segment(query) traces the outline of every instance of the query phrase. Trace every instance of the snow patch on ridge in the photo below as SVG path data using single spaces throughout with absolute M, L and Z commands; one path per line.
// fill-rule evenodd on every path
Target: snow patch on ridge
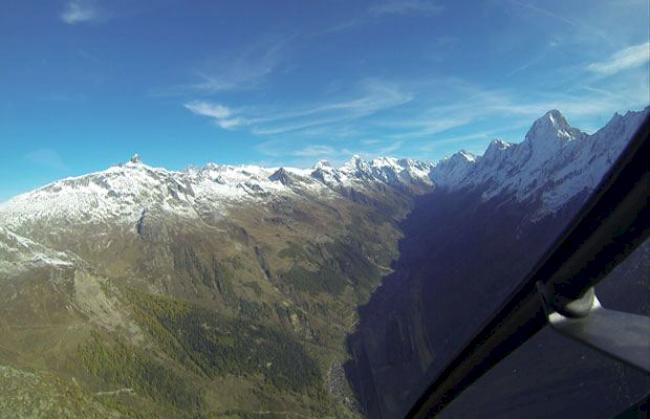
M 601 129 L 591 136 L 571 126 L 557 109 L 550 111 L 533 123 L 523 142 L 516 144 L 511 144 L 501 140 L 492 141 L 483 156 L 472 159 L 466 157 L 462 152 L 438 163 L 430 175 L 437 184 L 451 189 L 480 188 L 484 199 L 488 200 L 500 196 L 511 196 L 518 201 L 537 200 L 542 202 L 536 218 L 557 210 L 579 193 L 593 190 L 621 152 L 643 120 L 650 112 L 649 107 L 639 112 L 629 112 L 622 116 L 617 114 Z
M 34 267 L 50 266 L 55 267 L 70 267 L 74 265 L 74 260 L 64 252 L 61 252 L 50 249 L 25 237 L 19 235 L 1 226 L 0 227 L 0 273 L 19 272 Z
M 481 157 L 463 150 L 436 163 L 389 157 L 379 157 L 368 161 L 356 155 L 337 169 L 325 161 L 319 161 L 310 169 L 284 167 L 268 168 L 252 165 L 222 165 L 211 163 L 199 168 L 175 171 L 152 167 L 143 163 L 137 153 L 129 161 L 96 173 L 63 179 L 14 198 L 0 205 L 0 224 L 19 233 L 22 225 L 41 223 L 75 224 L 92 223 L 126 223 L 135 225 L 144 210 L 154 210 L 186 218 L 197 218 L 206 213 L 225 217 L 231 209 L 249 203 L 261 203 L 280 197 L 307 199 L 311 197 L 345 196 L 348 189 L 365 190 L 381 185 L 422 193 L 438 187 L 451 189 L 478 188 L 486 200 L 501 196 L 511 197 L 519 201 L 534 200 L 541 202 L 539 215 L 555 211 L 579 193 L 593 189 L 627 143 L 643 119 L 650 111 L 650 107 L 640 112 L 628 112 L 623 116 L 616 114 L 605 127 L 590 136 L 570 125 L 558 110 L 550 111 L 533 123 L 523 142 L 514 145 L 498 138 L 491 142 Z

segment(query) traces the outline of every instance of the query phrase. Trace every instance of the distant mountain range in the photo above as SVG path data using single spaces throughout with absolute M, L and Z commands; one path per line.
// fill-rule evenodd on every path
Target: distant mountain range
M 606 126 L 590 135 L 570 126 L 558 110 L 549 111 L 534 123 L 521 144 L 494 140 L 481 157 L 462 151 L 437 163 L 387 157 L 365 160 L 356 156 L 339 168 L 321 160 L 311 169 L 216 165 L 177 171 L 149 167 L 137 157 L 97 173 L 64 179 L 16 197 L 0 205 L 0 389 L 0 410 L 22 415 L 33 412 L 61 417 L 359 417 L 398 417 L 418 393 L 421 386 L 526 271 L 598 183 L 650 109 L 639 111 L 614 116 Z
M 629 112 L 623 116 L 616 114 L 605 127 L 590 135 L 570 126 L 562 114 L 556 110 L 549 111 L 534 123 L 522 143 L 512 144 L 498 139 L 491 142 L 483 156 L 461 151 L 437 163 L 382 157 L 367 161 L 355 156 L 339 168 L 334 168 L 326 161 L 318 161 L 312 169 L 280 168 L 267 168 L 251 165 L 234 166 L 213 164 L 178 172 L 144 165 L 137 155 L 127 162 L 96 173 L 61 180 L 15 198 L 0 207 L 6 224 L 17 227 L 42 218 L 53 220 L 64 218 L 81 222 L 110 222 L 133 223 L 145 209 L 155 209 L 190 218 L 200 218 L 202 211 L 228 213 L 228 209 L 247 203 L 267 202 L 278 197 L 294 198 L 325 197 L 329 195 L 345 195 L 350 188 L 361 191 L 380 185 L 421 193 L 439 187 L 453 189 L 484 186 L 483 197 L 487 199 L 504 193 L 513 194 L 518 201 L 541 199 L 544 203 L 544 211 L 555 211 L 577 193 L 593 187 L 621 150 L 648 110 L 640 112 Z

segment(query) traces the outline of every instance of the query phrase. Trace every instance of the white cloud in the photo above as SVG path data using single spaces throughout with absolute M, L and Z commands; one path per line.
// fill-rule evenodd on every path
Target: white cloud
M 326 125 L 335 125 L 348 121 L 357 120 L 375 114 L 384 110 L 400 106 L 409 102 L 413 99 L 412 95 L 398 86 L 379 80 L 374 79 L 361 82 L 361 93 L 354 97 L 333 102 L 317 103 L 287 112 L 273 113 L 251 121 L 258 125 L 256 132 L 266 134 L 278 134 L 303 130 L 309 128 Z
M 222 129 L 233 129 L 240 125 L 242 121 L 234 116 L 233 111 L 229 108 L 223 105 L 204 101 L 193 101 L 184 105 L 185 108 L 196 114 L 209 117 L 215 120 L 215 121 Z
M 404 91 L 397 86 L 377 79 L 369 79 L 360 83 L 362 92 L 355 97 L 332 102 L 316 103 L 291 110 L 280 112 L 271 112 L 265 115 L 252 119 L 251 122 L 257 124 L 278 122 L 284 120 L 295 120 L 320 115 L 329 115 L 334 114 L 339 115 L 333 120 L 348 119 L 354 119 L 372 114 L 383 109 L 401 105 L 412 100 L 413 96 L 409 93 Z M 330 122 L 333 118 L 325 118 L 323 122 L 313 121 L 315 126 Z
M 650 61 L 650 41 L 642 44 L 631 46 L 618 51 L 609 57 L 607 60 L 593 63 L 587 66 L 587 69 L 593 72 L 604 75 L 612 75 L 625 70 L 635 68 L 643 65 Z
M 440 14 L 444 11 L 444 6 L 438 4 L 437 0 L 385 0 L 375 4 L 366 9 L 364 9 L 362 13 L 347 20 L 338 22 L 334 25 L 323 30 L 318 34 L 323 35 L 351 30 L 369 24 L 376 23 L 386 16 L 432 16 Z
M 534 4 L 518 0 L 510 0 L 510 3 L 536 15 L 555 20 L 571 27 L 575 30 L 590 37 L 598 37 L 602 41 L 607 43 L 611 42 L 606 32 L 605 32 L 597 26 L 587 23 L 584 21 L 575 19 L 564 13 L 558 13 L 545 8 L 540 7 Z
M 295 151 L 291 153 L 293 156 L 300 157 L 310 157 L 315 158 L 335 155 L 337 152 L 333 147 L 325 145 L 311 145 Z
M 383 141 L 382 140 L 374 138 L 370 138 L 372 139 L 365 139 L 361 140 L 361 144 L 365 145 L 366 146 L 370 146 L 379 144 Z
M 460 127 L 476 126 L 478 131 L 485 131 L 485 127 L 498 128 L 495 132 L 512 132 L 513 127 L 525 128 L 550 109 L 558 109 L 580 126 L 585 123 L 610 116 L 614 113 L 644 107 L 649 103 L 647 74 L 643 76 L 639 74 L 633 79 L 627 77 L 618 84 L 612 85 L 608 79 L 606 84 L 593 88 L 589 87 L 589 83 L 595 83 L 583 76 L 580 81 L 586 85 L 577 85 L 563 93 L 542 90 L 524 95 L 513 89 L 490 90 L 456 79 L 444 79 L 412 89 L 422 92 L 414 101 L 414 106 L 408 108 L 408 112 L 391 112 L 380 120 L 376 118 L 369 122 L 382 131 L 381 138 L 399 140 L 412 140 L 417 141 L 450 138 L 458 139 L 468 134 L 465 128 L 459 135 Z
M 389 155 L 395 152 L 401 148 L 403 144 L 403 141 L 396 141 L 379 148 L 375 153 L 379 156 Z
M 95 3 L 87 0 L 70 0 L 66 5 L 60 17 L 66 24 L 74 24 L 92 21 L 100 19 L 101 15 Z
M 195 101 L 189 103 L 185 105 L 186 108 L 195 113 L 201 115 L 212 117 L 216 119 L 226 119 L 232 115 L 232 111 L 227 107 L 220 104 L 216 104 L 203 101 Z
M 258 135 L 275 135 L 288 133 L 292 132 L 303 131 L 310 128 L 334 124 L 347 120 L 352 117 L 339 116 L 320 118 L 308 118 L 296 122 L 294 121 L 278 125 L 271 119 L 272 125 L 256 125 L 251 128 L 251 133 Z
M 305 162 L 309 159 L 326 158 L 334 162 L 350 151 L 344 147 L 356 148 L 365 155 L 388 155 L 406 149 L 422 153 L 445 150 L 455 142 L 471 149 L 473 144 L 485 145 L 488 135 L 512 135 L 512 140 L 517 141 L 534 120 L 551 109 L 559 109 L 578 127 L 602 126 L 600 120 L 614 113 L 646 106 L 648 102 L 647 75 L 641 75 L 639 71 L 626 72 L 624 81 L 617 78 L 589 77 L 584 65 L 575 69 L 577 84 L 563 92 L 544 89 L 533 89 L 525 95 L 515 89 L 487 89 L 462 79 L 452 77 L 430 78 L 423 80 L 402 80 L 399 84 L 378 79 L 368 79 L 337 95 L 328 94 L 330 99 L 297 105 L 252 105 L 235 109 L 211 102 L 191 102 L 185 106 L 194 112 L 214 119 L 220 126 L 246 130 L 251 133 L 273 139 L 255 147 L 259 152 L 284 163 L 290 161 Z
M 254 134 L 267 136 L 295 132 L 301 132 L 316 127 L 338 127 L 345 122 L 357 120 L 375 114 L 384 110 L 402 105 L 412 100 L 413 96 L 394 85 L 380 80 L 370 79 L 360 83 L 359 91 L 355 96 L 329 102 L 317 102 L 301 106 L 287 108 L 283 109 L 254 106 L 240 109 L 236 112 L 226 106 L 206 101 L 194 101 L 183 105 L 189 110 L 197 114 L 213 118 L 223 128 L 228 129 L 246 127 Z
M 377 157 L 391 155 L 402 147 L 403 141 L 398 141 L 388 142 L 380 141 L 369 147 L 361 141 L 364 145 L 361 149 L 353 145 L 351 148 L 343 147 L 336 147 L 324 144 L 301 145 L 298 149 L 285 141 L 275 139 L 260 143 L 255 146 L 256 150 L 271 159 L 266 161 L 268 165 L 287 165 L 297 167 L 312 167 L 317 160 L 325 160 L 335 166 L 342 164 L 354 155 L 359 155 L 366 159 L 371 159 Z
M 244 48 L 227 48 L 228 53 L 212 57 L 201 64 L 192 73 L 194 81 L 187 83 L 155 89 L 151 93 L 155 96 L 184 96 L 196 94 L 209 95 L 217 93 L 256 89 L 261 86 L 284 61 L 286 57 L 286 51 L 290 38 L 284 38 L 261 41 Z
M 283 154 L 279 149 L 285 144 L 276 140 L 269 140 L 267 141 L 261 142 L 255 145 L 254 147 L 258 152 L 263 154 L 267 156 L 276 158 L 282 156 Z
M 221 119 L 217 120 L 218 125 L 222 128 L 225 129 L 233 129 L 241 125 L 242 124 L 242 120 L 237 118 L 232 118 L 234 119 Z
M 442 115 L 434 117 L 427 115 L 423 115 L 411 120 L 407 120 L 391 123 L 385 125 L 401 129 L 401 132 L 391 135 L 391 138 L 405 139 L 423 137 L 429 136 L 463 126 L 471 122 L 474 118 L 466 113 L 462 113 L 458 116 L 448 115 Z
M 435 1 L 431 0 L 388 0 L 372 6 L 369 10 L 370 14 L 375 16 L 392 15 L 436 15 L 442 12 L 444 8 Z

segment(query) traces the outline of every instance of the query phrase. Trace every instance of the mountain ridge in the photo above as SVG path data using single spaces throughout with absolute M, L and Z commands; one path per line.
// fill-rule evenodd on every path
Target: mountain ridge
M 514 194 L 516 200 L 541 199 L 545 205 L 544 212 L 553 211 L 604 173 L 605 169 L 620 152 L 635 128 L 650 109 L 628 113 L 623 116 L 616 114 L 603 128 L 590 135 L 570 126 L 560 111 L 551 110 L 535 121 L 521 143 L 509 143 L 499 139 L 491 141 L 481 157 L 462 151 L 437 162 L 381 157 L 365 160 L 356 155 L 336 169 L 325 161 L 319 161 L 310 170 L 289 167 L 269 168 L 253 165 L 223 165 L 209 163 L 202 167 L 175 171 L 148 166 L 136 155 L 125 163 L 112 166 L 105 170 L 60 180 L 15 197 L 0 205 L 0 213 L 8 224 L 16 228 L 28 218 L 50 218 L 62 217 L 103 222 L 111 218 L 118 221 L 121 215 L 131 224 L 145 208 L 155 207 L 189 217 L 197 217 L 197 207 L 207 205 L 220 208 L 226 213 L 228 208 L 243 202 L 259 202 L 279 196 L 339 195 L 348 188 L 364 191 L 372 187 L 373 183 L 423 192 L 436 187 L 455 189 L 488 185 L 483 194 L 485 200 L 503 193 Z M 567 184 L 560 193 L 548 194 L 549 182 Z M 570 174 L 566 169 L 571 163 L 574 169 Z M 587 159 L 571 160 L 581 156 Z
M 463 151 L 436 164 L 388 157 L 365 160 L 356 156 L 339 168 L 320 160 L 312 169 L 268 168 L 211 164 L 178 172 L 147 166 L 136 156 L 122 164 L 88 175 L 60 180 L 18 197 L 0 207 L 0 379 L 0 387 L 12 382 L 13 372 L 37 371 L 31 380 L 47 389 L 42 398 L 53 406 L 79 381 L 78 413 L 96 403 L 119 417 L 259 417 L 256 412 L 325 417 L 357 418 L 377 403 L 363 383 L 369 378 L 386 391 L 384 401 L 404 403 L 402 373 L 418 374 L 445 339 L 443 326 L 463 291 L 489 286 L 489 294 L 513 285 L 524 265 L 558 226 L 557 220 L 566 219 L 605 172 L 647 110 L 613 118 L 606 128 L 591 136 L 554 134 L 559 131 L 573 132 L 555 116 L 539 123 L 556 131 L 549 141 L 555 151 L 539 165 L 526 141 L 516 144 L 493 140 L 482 157 Z M 25 400 L 0 396 L 0 405 L 28 409 L 41 402 L 30 392 Z M 351 352 L 346 343 L 356 330 L 366 330 L 354 339 Z M 365 358 L 379 368 L 367 374 Z M 414 369 L 394 371 L 404 361 Z M 349 371 L 359 371 L 362 381 L 354 380 Z M 309 371 L 301 376 L 294 360 Z M 479 313 L 486 307 L 482 304 L 466 314 Z M 347 368 L 351 358 L 362 368 Z M 409 351 L 392 350 L 403 342 Z M 547 141 L 538 134 L 527 141 Z M 388 338 L 387 353 L 382 352 L 384 338 Z M 114 393 L 128 387 L 134 392 Z

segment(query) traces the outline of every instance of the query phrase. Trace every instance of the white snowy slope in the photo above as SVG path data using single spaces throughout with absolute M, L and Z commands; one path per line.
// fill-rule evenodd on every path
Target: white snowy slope
M 463 151 L 435 164 L 415 160 L 384 157 L 368 160 L 355 156 L 338 169 L 324 161 L 317 162 L 312 169 L 280 168 L 267 168 L 251 165 L 234 166 L 213 164 L 181 171 L 172 171 L 143 164 L 136 155 L 126 163 L 111 167 L 103 171 L 61 180 L 16 197 L 0 206 L 0 225 L 20 234 L 23 225 L 103 223 L 136 223 L 144 211 L 157 211 L 191 219 L 207 212 L 226 215 L 229 209 L 243 204 L 269 201 L 279 196 L 305 199 L 344 196 L 347 189 L 372 190 L 377 184 L 422 193 L 437 187 L 452 189 L 479 188 L 485 200 L 502 195 L 513 196 L 517 201 L 535 200 L 541 203 L 538 216 L 554 211 L 580 192 L 593 188 L 624 147 L 646 114 L 650 111 L 650 107 L 643 111 L 614 116 L 606 126 L 591 135 L 571 127 L 559 111 L 551 110 L 534 123 L 522 143 L 514 144 L 494 139 L 482 157 Z
M 282 168 L 267 168 L 251 165 L 237 166 L 210 164 L 203 167 L 177 171 L 151 167 L 141 162 L 136 155 L 126 163 L 111 167 L 103 171 L 61 180 L 16 197 L 0 206 L 0 224 L 17 231 L 25 224 L 46 223 L 50 222 L 64 225 L 68 223 L 135 223 L 144 211 L 156 210 L 188 218 L 197 217 L 206 210 L 226 214 L 229 208 L 243 203 L 266 201 L 278 196 L 308 197 L 336 194 L 345 187 L 363 188 L 378 182 L 394 185 L 433 184 L 428 176 L 431 164 L 402 159 L 385 158 L 366 162 L 355 156 L 341 168 L 335 169 L 325 162 L 320 162 L 312 169 Z
M 466 179 L 473 167 L 478 157 L 462 149 L 461 151 L 444 160 L 438 162 L 430 172 L 430 177 L 438 186 L 455 187 L 456 185 L 460 185 L 463 180 Z
M 0 226 L 0 274 L 11 272 L 18 272 L 31 268 L 41 266 L 52 266 L 61 267 L 72 266 L 75 259 L 64 252 L 60 252 L 53 250 Z
M 484 200 L 501 195 L 512 195 L 517 201 L 538 200 L 542 203 L 537 217 L 555 211 L 577 194 L 594 188 L 620 153 L 645 117 L 650 111 L 649 107 L 641 112 L 627 112 L 624 116 L 617 114 L 601 129 L 590 135 L 570 126 L 561 113 L 556 110 L 549 111 L 532 125 L 523 142 L 516 144 L 510 144 L 501 140 L 492 141 L 483 156 L 473 156 L 465 152 L 460 152 L 437 164 L 431 173 L 431 178 L 439 185 L 453 190 L 471 187 L 480 187 Z

